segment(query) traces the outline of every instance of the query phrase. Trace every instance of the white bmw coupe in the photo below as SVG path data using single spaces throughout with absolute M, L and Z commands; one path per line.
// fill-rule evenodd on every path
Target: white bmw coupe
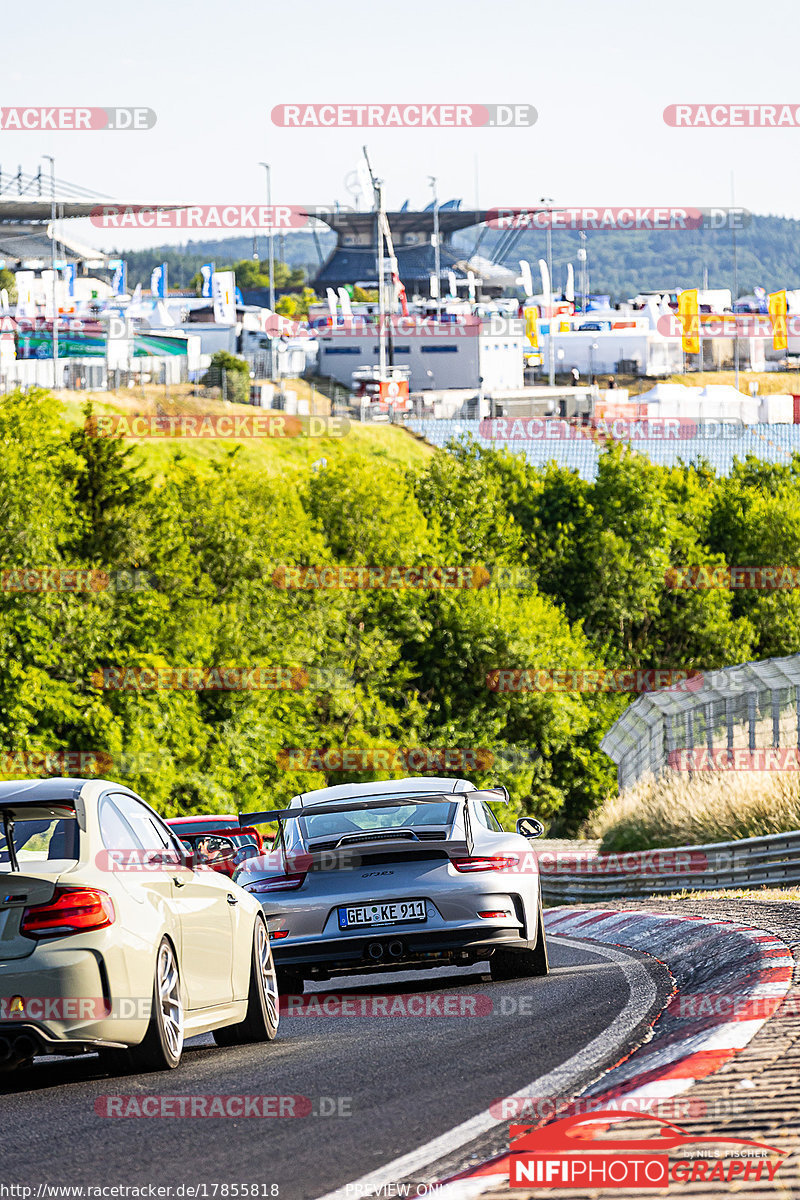
M 142 799 L 128 789 L 104 780 L 61 779 L 0 782 L 0 1070 L 27 1064 L 37 1055 L 100 1051 L 115 1069 L 161 1070 L 179 1065 L 185 1036 L 211 1032 L 219 1045 L 273 1040 L 279 1027 L 278 993 L 268 931 L 261 904 L 228 877 L 197 862 L 176 835 Z

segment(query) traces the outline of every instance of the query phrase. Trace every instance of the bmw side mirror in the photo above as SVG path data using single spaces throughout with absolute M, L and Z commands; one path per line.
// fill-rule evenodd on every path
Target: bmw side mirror
M 516 820 L 516 832 L 527 838 L 532 839 L 541 837 L 545 831 L 544 825 L 538 819 L 530 817 L 523 817 Z

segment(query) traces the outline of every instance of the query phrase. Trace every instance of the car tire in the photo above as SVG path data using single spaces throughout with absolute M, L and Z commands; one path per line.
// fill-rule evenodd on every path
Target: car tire
M 549 959 L 541 904 L 541 900 L 538 907 L 536 946 L 532 949 L 512 950 L 499 949 L 494 951 L 490 960 L 490 970 L 493 982 L 522 978 L 545 976 L 549 973 Z
M 112 1051 L 103 1057 L 109 1066 L 126 1064 L 129 1070 L 140 1072 L 149 1072 L 174 1069 L 178 1066 L 182 1055 L 184 1035 L 184 1018 L 179 968 L 175 951 L 169 939 L 164 937 L 157 952 L 150 1021 L 145 1037 L 140 1044 L 121 1052 Z
M 216 1045 L 225 1046 L 270 1041 L 276 1037 L 279 1023 L 279 996 L 277 979 L 266 922 L 259 915 L 254 922 L 253 942 L 247 1012 L 244 1021 L 212 1031 Z

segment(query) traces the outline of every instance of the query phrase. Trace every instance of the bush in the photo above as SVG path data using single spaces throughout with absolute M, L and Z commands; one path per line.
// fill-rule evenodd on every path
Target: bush
M 219 387 L 224 399 L 239 403 L 249 403 L 250 393 L 250 368 L 246 361 L 226 351 L 218 351 L 213 354 L 208 372 L 201 381 L 206 387 Z

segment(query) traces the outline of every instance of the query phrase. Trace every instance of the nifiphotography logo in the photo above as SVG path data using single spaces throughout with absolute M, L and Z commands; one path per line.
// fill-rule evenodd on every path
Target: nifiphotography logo
M 570 1116 L 534 1130 L 527 1125 L 510 1125 L 510 1186 L 529 1188 L 607 1188 L 665 1189 L 672 1183 L 727 1183 L 772 1181 L 786 1156 L 782 1150 L 764 1143 L 720 1135 L 698 1136 L 675 1124 L 658 1119 L 659 1131 L 653 1137 L 604 1139 L 595 1135 L 623 1120 L 642 1119 L 641 1115 L 617 1110 L 607 1110 Z

